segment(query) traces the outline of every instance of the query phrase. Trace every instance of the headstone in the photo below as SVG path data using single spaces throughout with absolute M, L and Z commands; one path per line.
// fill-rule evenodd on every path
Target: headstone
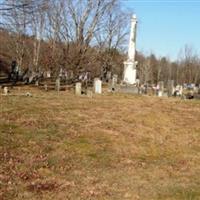
M 106 81 L 109 82 L 111 78 L 111 71 L 107 71 L 106 76 Z
M 194 88 L 193 87 L 194 93 L 198 93 L 199 88 L 196 86 Z
M 183 86 L 181 85 L 179 89 L 179 95 L 182 96 L 183 94 Z
M 117 81 L 118 75 L 114 74 L 110 82 L 110 86 L 109 90 L 113 92 L 116 91 L 117 87 L 116 89 L 117 85 Z
M 158 97 L 162 97 L 163 96 L 163 92 L 164 91 L 160 90 L 158 92 Z
M 55 86 L 56 91 L 58 91 L 59 93 L 60 89 L 60 78 L 57 78 L 56 81 L 56 88 Z
M 75 86 L 75 94 L 79 96 L 80 96 L 82 91 L 81 88 L 81 82 L 77 82 Z
M 59 77 L 62 78 L 63 74 L 63 70 L 61 66 L 59 73 Z
M 163 96 L 164 90 L 164 83 L 165 82 L 162 81 L 158 82 L 158 96 L 161 97 Z
M 46 74 L 47 78 L 50 78 L 51 76 L 51 72 L 49 71 L 48 70 Z
M 191 83 L 190 85 L 192 89 L 195 88 L 195 83 Z
M 118 76 L 117 74 L 114 74 L 112 78 L 113 84 L 116 85 L 117 84 Z
M 139 94 L 147 94 L 147 90 L 145 89 L 147 89 L 143 83 L 139 88 Z
M 4 95 L 8 95 L 8 87 L 4 87 L 4 91 L 3 89 L 4 92 Z
M 46 83 L 44 86 L 45 91 L 48 91 L 48 85 Z
M 167 87 L 168 93 L 169 98 L 170 97 L 174 95 L 174 80 L 168 80 Z
M 137 78 L 135 83 L 138 87 L 140 84 L 140 80 L 138 79 Z
M 139 87 L 138 87 L 134 85 L 122 85 L 121 87 L 120 85 L 119 92 L 124 93 L 135 94 L 139 94 L 140 90 Z
M 102 82 L 99 78 L 95 78 L 94 81 L 94 89 L 95 93 L 100 94 L 102 93 Z
M 35 72 L 32 72 L 29 78 L 29 83 L 32 83 L 35 77 Z

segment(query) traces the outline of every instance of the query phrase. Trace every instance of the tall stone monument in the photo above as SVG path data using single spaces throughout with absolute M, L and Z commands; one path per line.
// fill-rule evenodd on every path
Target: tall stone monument
M 128 60 L 124 62 L 124 75 L 123 82 L 127 84 L 135 84 L 136 82 L 136 69 L 137 61 L 135 61 L 136 45 L 136 32 L 137 20 L 136 15 L 133 15 L 131 21 L 131 27 L 130 38 L 128 52 Z

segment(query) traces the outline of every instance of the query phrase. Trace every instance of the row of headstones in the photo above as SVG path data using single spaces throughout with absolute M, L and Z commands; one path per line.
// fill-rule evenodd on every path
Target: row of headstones
M 142 85 L 139 87 L 140 94 L 148 94 L 155 95 L 160 97 L 167 96 L 165 97 L 170 97 L 175 95 L 178 96 L 182 96 L 183 92 L 183 87 L 178 85 L 179 86 L 174 87 L 174 82 L 173 80 L 169 80 L 166 87 L 164 87 L 164 81 L 160 81 L 156 86 L 152 86 Z
M 179 85 L 178 84 L 175 88 L 174 84 L 174 80 L 169 80 L 167 84 L 167 87 L 165 91 L 164 82 L 162 81 L 158 82 L 157 89 L 158 93 L 156 94 L 160 97 L 165 96 L 171 97 L 172 96 L 182 96 L 183 94 L 183 86 Z
M 167 86 L 167 93 L 166 92 L 165 88 L 164 87 L 164 82 L 162 81 L 159 82 L 157 86 L 158 95 L 157 93 L 157 95 L 161 97 L 161 96 L 165 96 L 167 94 L 167 95 L 168 96 L 178 96 L 182 97 L 184 94 L 184 90 L 190 89 L 190 91 L 196 94 L 200 94 L 200 87 L 195 86 L 195 84 L 190 84 L 188 88 L 188 85 L 186 84 L 182 85 L 178 85 L 174 86 L 174 82 L 173 80 L 169 80 Z
M 117 84 L 118 75 L 114 74 L 110 80 L 109 81 L 109 90 L 114 91 L 116 90 Z M 102 93 L 102 86 L 99 85 L 102 85 L 102 81 L 99 78 L 95 78 L 94 81 L 94 89 L 95 93 Z M 60 77 L 58 77 L 55 82 L 55 89 L 56 91 L 60 91 L 61 85 L 61 81 Z M 76 86 L 77 89 L 77 94 L 81 93 L 79 92 L 78 91 L 81 90 L 81 82 L 78 82 Z M 44 87 L 45 91 L 48 91 L 48 85 L 46 84 L 44 84 Z M 37 80 L 35 84 L 37 86 L 39 86 L 39 82 Z M 48 77 L 50 77 L 49 75 Z M 99 82 L 101 81 L 101 83 Z
M 55 81 L 55 90 L 59 92 L 61 89 L 61 80 L 59 76 Z M 47 83 L 45 83 L 44 86 L 45 91 L 48 91 L 49 87 Z M 37 80 L 35 84 L 37 86 L 39 86 L 39 82 Z
M 99 78 L 95 78 L 94 81 L 94 93 L 98 94 L 102 94 L 102 82 Z M 79 96 L 82 95 L 83 91 L 82 90 L 82 84 L 81 82 L 77 82 L 75 85 L 75 94 Z M 92 91 L 91 90 L 87 90 L 86 92 L 88 96 L 91 96 Z

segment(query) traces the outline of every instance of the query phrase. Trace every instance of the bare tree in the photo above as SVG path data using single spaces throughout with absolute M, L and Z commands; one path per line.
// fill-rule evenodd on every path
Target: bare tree
M 33 62 L 32 60 L 33 70 L 36 71 L 41 71 L 40 67 L 38 66 L 39 64 L 39 59 L 41 48 L 41 42 L 44 37 L 45 25 L 46 14 L 48 9 L 48 2 L 43 0 L 38 4 L 34 5 L 36 10 L 35 11 L 31 13 L 31 19 L 30 30 L 32 31 L 33 39 Z

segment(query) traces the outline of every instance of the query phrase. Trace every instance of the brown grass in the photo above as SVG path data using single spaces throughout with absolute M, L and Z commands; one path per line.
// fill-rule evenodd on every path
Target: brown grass
M 195 200 L 200 199 L 200 101 L 184 101 L 177 99 L 162 99 L 154 97 L 146 97 L 121 94 L 109 94 L 97 95 L 92 98 L 78 97 L 69 92 L 62 92 L 58 94 L 54 92 L 45 92 L 32 88 L 13 89 L 12 94 L 20 94 L 30 90 L 34 97 L 17 96 L 0 96 L 0 199 L 55 199 L 86 200 L 90 199 L 107 200 L 119 200 L 126 199 L 135 200 L 139 199 L 143 200 L 166 199 Z

